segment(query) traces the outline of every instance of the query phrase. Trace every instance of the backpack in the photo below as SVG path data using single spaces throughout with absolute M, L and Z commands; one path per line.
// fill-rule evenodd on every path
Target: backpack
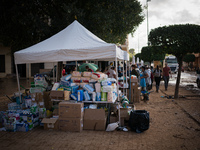
M 156 68 L 155 73 L 155 77 L 160 77 L 160 69 L 158 72 Z

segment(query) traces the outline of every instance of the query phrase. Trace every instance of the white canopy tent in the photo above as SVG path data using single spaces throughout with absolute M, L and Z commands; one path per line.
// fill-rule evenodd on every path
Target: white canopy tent
M 99 38 L 88 30 L 77 21 L 75 20 L 74 22 L 64 29 L 58 33 L 47 39 L 39 43 L 25 49 L 15 52 L 14 54 L 16 69 L 18 85 L 19 93 L 20 91 L 20 87 L 18 73 L 17 64 L 36 63 L 50 62 L 69 61 L 81 61 L 85 60 L 106 61 L 115 61 L 117 71 L 117 60 L 122 60 L 129 61 L 129 54 L 125 51 L 123 51 L 114 44 L 107 43 Z M 118 74 L 116 70 L 117 76 L 117 82 L 118 80 Z
M 123 51 L 114 44 L 107 43 L 99 38 L 88 30 L 77 21 L 75 20 L 74 22 L 64 29 L 58 33 L 47 39 L 39 43 L 25 49 L 18 51 L 14 53 L 15 60 L 15 64 L 34 63 L 50 62 L 67 61 L 71 61 L 96 60 L 102 60 L 107 61 L 112 60 L 116 58 L 120 60 L 128 60 L 129 58 L 127 52 Z

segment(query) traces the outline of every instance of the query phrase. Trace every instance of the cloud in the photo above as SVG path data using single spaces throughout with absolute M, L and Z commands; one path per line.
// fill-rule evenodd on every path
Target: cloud
M 189 22 L 187 23 L 192 22 L 194 21 L 196 17 L 191 14 L 188 10 L 184 9 L 184 10 L 177 12 L 174 18 L 172 19 L 175 19 L 171 21 L 174 22 L 186 23 Z
M 162 26 L 165 26 L 177 24 L 185 24 L 187 23 L 192 24 L 196 24 L 200 25 L 200 0 L 152 0 L 148 3 L 149 9 L 148 7 L 149 21 L 149 31 L 152 29 Z M 129 42 L 130 44 L 131 49 L 132 47 L 136 49 L 136 51 L 140 51 L 143 46 L 147 45 L 147 20 L 145 19 L 134 34 L 134 38 Z M 146 5 L 146 0 L 139 0 L 143 6 Z M 143 12 L 146 17 L 146 8 Z

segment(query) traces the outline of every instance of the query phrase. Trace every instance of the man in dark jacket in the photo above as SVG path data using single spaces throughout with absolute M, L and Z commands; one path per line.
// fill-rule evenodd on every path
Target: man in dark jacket
M 137 76 L 138 79 L 139 75 L 137 71 L 136 70 L 135 71 L 136 67 L 135 65 L 130 66 L 132 67 L 131 75 L 133 75 Z

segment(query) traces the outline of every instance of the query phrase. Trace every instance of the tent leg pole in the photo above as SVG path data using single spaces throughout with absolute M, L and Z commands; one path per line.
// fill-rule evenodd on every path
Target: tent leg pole
M 20 102 L 22 102 L 20 88 L 19 77 L 17 64 L 15 64 L 16 72 L 17 81 L 19 94 Z
M 119 120 L 119 127 L 121 127 L 121 123 L 120 114 L 120 106 L 119 102 L 120 104 L 119 93 L 119 89 L 118 78 L 118 74 L 117 67 L 118 69 L 117 64 L 117 56 L 115 59 L 116 69 L 116 73 L 117 87 L 117 92 L 118 98 L 117 99 L 118 103 L 118 107 L 119 111 L 118 110 Z
M 103 72 L 102 69 L 102 62 L 100 62 L 100 71 Z
M 76 62 L 76 72 L 77 70 L 77 60 Z
M 55 65 L 53 61 L 53 81 L 55 84 L 55 74 L 54 67 Z
M 126 88 L 125 93 L 126 91 L 126 97 L 127 95 L 127 79 L 128 73 L 126 76 Z M 128 72 L 127 69 L 128 61 L 126 61 L 126 72 Z M 129 69 L 129 73 L 130 75 L 130 71 Z
M 58 71 L 58 63 L 57 61 L 56 73 L 56 81 L 57 83 Z
M 132 97 L 131 96 L 132 91 L 130 90 L 132 90 L 131 87 L 131 73 L 129 73 L 129 102 L 130 102 Z M 129 66 L 129 71 L 130 69 L 130 64 Z
M 124 59 L 123 62 L 123 96 L 124 94 L 124 76 L 125 75 L 124 68 Z

